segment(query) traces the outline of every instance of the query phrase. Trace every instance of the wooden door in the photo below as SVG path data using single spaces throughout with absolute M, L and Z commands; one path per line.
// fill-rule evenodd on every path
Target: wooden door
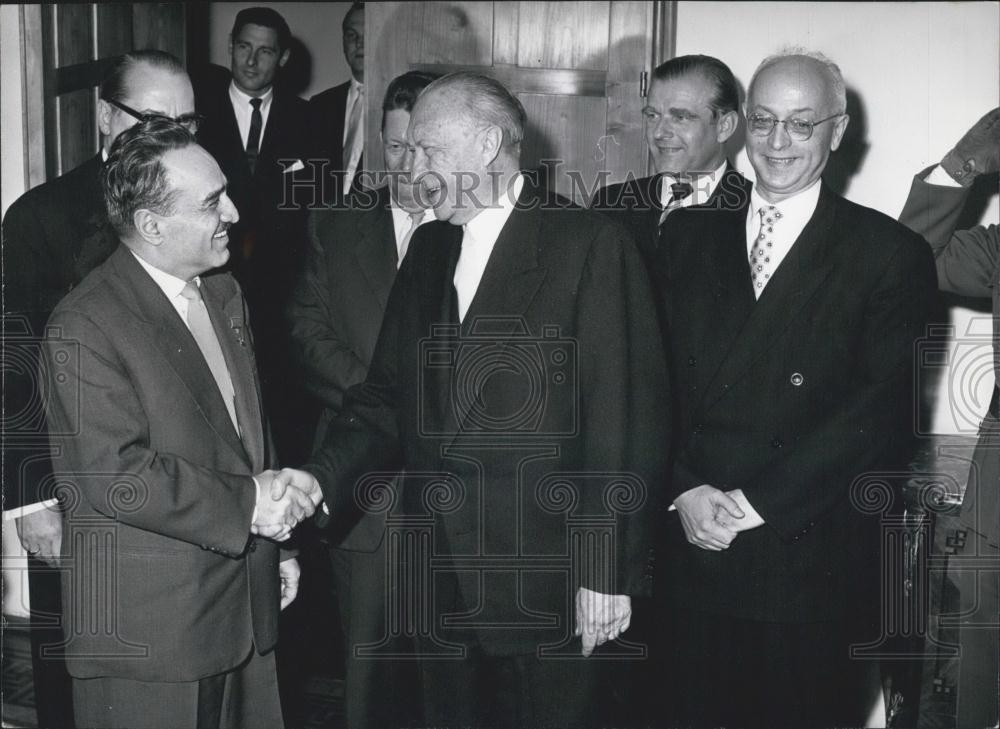
M 126 51 L 141 49 L 159 49 L 173 54 L 183 61 L 186 54 L 185 3 L 54 3 L 26 7 L 23 15 L 28 93 L 26 111 L 28 115 L 29 185 L 34 185 L 74 168 L 96 153 L 99 148 L 99 133 L 96 118 L 99 82 L 113 59 Z
M 582 204 L 587 202 L 596 186 L 646 174 L 648 162 L 641 112 L 647 76 L 653 65 L 670 56 L 672 48 L 672 3 L 609 2 L 381 2 L 366 5 L 366 84 L 368 91 L 366 166 L 375 171 L 382 168 L 381 147 L 378 140 L 382 97 L 390 79 L 408 70 L 424 70 L 441 74 L 464 69 L 498 78 L 524 105 L 529 121 L 522 149 L 522 168 L 531 169 L 546 163 L 549 181 L 560 193 Z

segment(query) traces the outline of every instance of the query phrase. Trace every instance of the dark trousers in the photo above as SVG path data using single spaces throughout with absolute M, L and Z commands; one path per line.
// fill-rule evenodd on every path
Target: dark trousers
M 612 700 L 610 683 L 602 679 L 606 665 L 598 658 L 542 659 L 535 656 L 489 656 L 474 647 L 463 659 L 423 660 L 420 666 L 424 700 L 425 722 L 428 726 L 453 728 L 466 727 L 493 727 L 508 729 L 542 729 L 599 727 L 608 725 L 608 703 Z
M 42 561 L 28 557 L 29 596 L 31 608 L 31 624 L 30 635 L 34 691 L 38 725 L 42 729 L 64 729 L 73 727 L 73 701 L 72 684 L 59 646 L 63 643 L 64 637 L 60 622 L 62 615 L 60 573 Z
M 244 663 L 234 670 L 195 681 L 172 683 L 139 681 L 114 677 L 103 677 L 88 679 L 73 679 L 73 693 L 77 726 L 81 729 L 95 728 L 118 729 L 278 729 L 284 726 L 279 700 L 273 651 L 261 657 L 254 649 Z
M 348 551 L 331 546 L 330 553 L 345 649 L 345 704 L 346 726 L 354 729 L 419 725 L 421 716 L 417 672 L 412 642 L 400 636 L 389 634 L 386 595 L 386 574 L 385 539 L 374 552 Z M 391 622 L 398 627 L 405 616 L 396 616 Z
M 673 607 L 666 628 L 667 649 L 673 651 L 669 693 L 663 697 L 661 726 L 778 727 L 864 726 L 880 686 L 877 663 L 850 658 L 850 644 L 871 638 L 874 627 L 859 620 L 826 621 L 810 623 L 767 623 Z

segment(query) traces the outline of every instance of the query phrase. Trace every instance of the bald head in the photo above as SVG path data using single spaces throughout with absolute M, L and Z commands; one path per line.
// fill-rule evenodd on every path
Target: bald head
M 769 202 L 776 203 L 801 193 L 818 183 L 831 153 L 838 148 L 849 120 L 845 113 L 846 99 L 843 80 L 835 64 L 818 54 L 790 53 L 766 59 L 757 69 L 749 87 L 746 106 L 747 120 L 747 154 L 757 176 L 756 189 Z

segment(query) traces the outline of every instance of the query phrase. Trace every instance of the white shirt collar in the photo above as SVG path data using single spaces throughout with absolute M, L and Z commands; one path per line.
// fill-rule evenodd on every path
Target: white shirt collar
M 231 81 L 229 89 L 230 98 L 235 108 L 245 109 L 249 109 L 251 100 L 254 97 L 243 92 L 236 86 L 235 81 Z M 264 113 L 269 107 L 273 98 L 274 88 L 272 84 L 265 93 L 259 96 L 262 102 L 261 107 L 261 112 Z
M 185 287 L 187 282 L 155 267 L 149 263 L 133 250 L 129 249 L 132 254 L 143 268 L 171 301 L 180 296 L 181 292 Z M 200 288 L 200 277 L 195 277 L 194 281 Z
M 815 211 L 821 191 L 821 184 L 819 180 L 813 185 L 791 197 L 776 203 L 767 202 L 759 193 L 756 185 L 752 187 L 746 223 L 746 247 L 748 258 L 761 228 L 760 208 L 773 205 L 781 213 L 780 224 L 775 223 L 772 239 L 774 246 L 771 256 L 773 262 L 772 270 L 777 268 L 791 249 Z
M 400 253 L 403 240 L 410 228 L 410 214 L 395 203 L 395 201 L 390 200 L 390 210 L 393 222 L 394 233 L 397 255 L 397 261 L 401 261 Z M 418 225 L 422 225 L 436 218 L 432 209 L 428 208 L 423 211 L 423 215 L 420 219 Z
M 513 210 L 523 188 L 525 178 L 519 172 L 508 189 L 499 195 L 498 205 L 485 208 L 471 220 L 463 226 L 466 238 L 470 237 L 478 244 L 488 243 L 491 250 L 499 236 L 502 229 Z
M 684 207 L 705 204 L 714 192 L 726 171 L 728 162 L 724 159 L 721 165 L 715 170 L 709 173 L 688 176 L 682 179 L 692 185 L 692 194 L 683 200 L 679 206 Z M 681 180 L 671 174 L 663 174 L 660 180 L 659 199 L 661 207 L 666 208 L 672 194 L 671 185 Z

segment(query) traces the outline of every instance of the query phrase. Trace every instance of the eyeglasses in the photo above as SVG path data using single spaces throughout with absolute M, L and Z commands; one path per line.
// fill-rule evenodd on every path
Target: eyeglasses
M 818 121 L 811 121 L 793 118 L 783 120 L 779 120 L 772 116 L 758 113 L 754 113 L 747 117 L 748 127 L 751 134 L 760 137 L 769 136 L 777 124 L 783 124 L 790 137 L 798 141 L 806 141 L 810 139 L 816 126 L 844 115 L 839 113 Z
M 204 116 L 197 113 L 184 114 L 175 118 L 170 117 L 164 114 L 148 112 L 140 112 L 118 101 L 111 99 L 104 100 L 141 122 L 149 121 L 154 119 L 169 120 L 181 125 L 193 134 L 197 132 L 199 126 L 204 120 Z

